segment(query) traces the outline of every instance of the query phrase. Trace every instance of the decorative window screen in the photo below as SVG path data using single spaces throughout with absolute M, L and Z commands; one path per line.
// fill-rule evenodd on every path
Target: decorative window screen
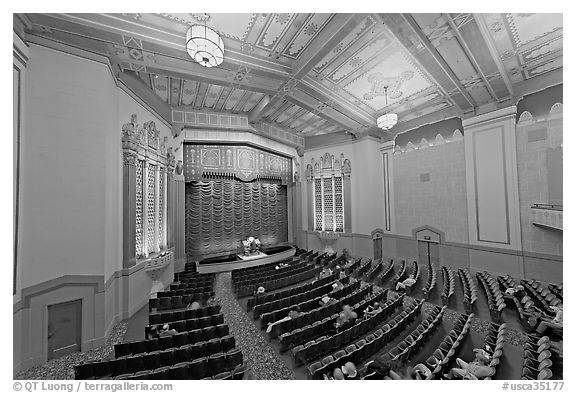
M 317 177 L 314 181 L 315 193 L 314 192 L 315 198 L 315 204 L 314 202 L 315 210 L 315 230 L 322 230 L 323 205 L 322 200 L 322 179 Z
M 147 240 L 147 252 L 149 253 L 154 250 L 154 242 L 155 204 L 156 170 L 156 166 L 151 164 L 148 166 L 147 177 Z
M 329 176 L 314 179 L 314 192 L 315 222 L 314 224 L 315 230 L 339 232 L 343 232 L 344 226 L 342 180 L 342 176 Z
M 143 251 L 142 247 L 143 239 L 142 237 L 143 233 L 143 160 L 137 160 L 136 173 L 136 210 L 135 241 L 136 255 L 141 255 Z
M 159 225 L 158 230 L 158 241 L 161 247 L 163 245 L 163 241 L 164 237 L 163 238 L 164 216 L 164 172 L 163 170 L 159 172 L 159 185 L 158 218 Z
M 335 226 L 335 232 L 344 232 L 343 207 L 343 196 L 342 177 L 334 177 L 334 198 Z

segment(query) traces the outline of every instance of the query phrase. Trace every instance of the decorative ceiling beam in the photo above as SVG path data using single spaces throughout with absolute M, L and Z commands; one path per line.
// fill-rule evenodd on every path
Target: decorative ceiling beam
M 270 96 L 265 94 L 262 98 L 254 108 L 250 111 L 248 115 L 248 120 L 250 124 L 258 122 L 261 119 L 264 109 L 268 107 L 268 105 L 270 102 Z
M 409 14 L 401 14 L 425 47 L 447 75 L 461 93 L 471 105 L 476 109 L 477 105 L 474 99 L 461 83 L 459 79 L 446 61 L 426 36 L 414 18 Z
M 496 47 L 492 37 L 486 24 L 482 16 L 477 14 L 473 14 L 473 16 L 484 40 L 500 73 L 510 95 L 510 96 L 514 96 L 514 90 L 510 79 L 507 71 L 502 61 L 499 53 Z
M 461 34 L 458 28 L 454 22 L 449 14 L 445 14 L 446 19 L 457 39 L 467 58 L 481 78 L 492 99 L 498 101 L 499 99 L 492 87 L 486 78 L 483 72 Z
M 292 74 L 294 79 L 300 79 L 309 73 L 328 52 L 334 49 L 336 45 L 342 41 L 357 25 L 361 19 L 358 19 L 357 14 L 336 14 L 334 18 L 324 30 L 314 39 L 312 43 L 298 59 L 294 64 Z

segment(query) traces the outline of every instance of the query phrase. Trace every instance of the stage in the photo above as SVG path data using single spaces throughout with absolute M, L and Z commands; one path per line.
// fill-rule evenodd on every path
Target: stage
M 199 273 L 214 273 L 231 271 L 244 268 L 263 265 L 280 262 L 291 258 L 295 255 L 296 249 L 290 245 L 285 247 L 278 247 L 271 249 L 265 250 L 266 252 L 255 256 L 241 257 L 237 255 L 215 258 L 210 258 L 196 262 L 196 268 Z

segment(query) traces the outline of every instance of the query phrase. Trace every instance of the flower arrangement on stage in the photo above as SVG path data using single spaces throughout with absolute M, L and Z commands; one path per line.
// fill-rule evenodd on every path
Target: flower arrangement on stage
M 251 236 L 247 239 L 242 241 L 242 243 L 244 247 L 244 254 L 248 256 L 249 255 L 251 255 L 259 253 L 261 248 L 261 243 L 259 239 Z

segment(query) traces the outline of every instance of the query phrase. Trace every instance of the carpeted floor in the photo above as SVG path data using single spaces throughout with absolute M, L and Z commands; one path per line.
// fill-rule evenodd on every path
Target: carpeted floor
M 244 355 L 244 359 L 251 371 L 251 378 L 254 379 L 278 380 L 283 379 L 295 379 L 294 374 L 278 356 L 274 350 L 269 344 L 266 334 L 255 326 L 241 307 L 234 295 L 231 286 L 231 273 L 219 273 L 216 278 L 215 286 L 216 300 L 220 303 L 225 319 L 225 323 L 229 325 L 230 333 L 235 337 L 236 343 L 236 347 L 240 349 Z
M 73 366 L 88 361 L 101 360 L 107 358 L 113 354 L 115 344 L 122 342 L 128 326 L 128 319 L 115 325 L 109 337 L 104 345 L 85 352 L 78 352 L 55 359 L 53 359 L 42 365 L 30 368 L 18 374 L 15 379 L 26 380 L 61 380 L 74 379 L 74 373 Z

